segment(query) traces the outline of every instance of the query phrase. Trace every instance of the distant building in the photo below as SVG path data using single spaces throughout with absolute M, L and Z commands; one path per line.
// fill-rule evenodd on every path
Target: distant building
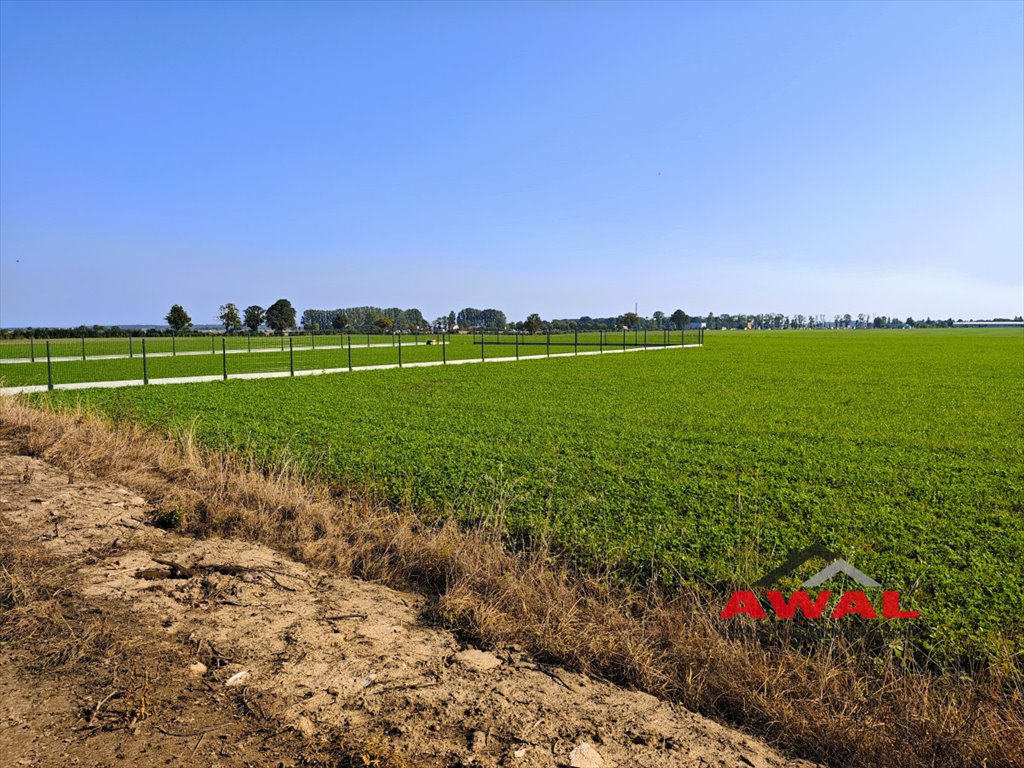
M 973 327 L 977 328 L 986 327 L 1024 327 L 1024 320 L 1014 320 L 1012 321 L 961 321 L 952 323 L 954 327 Z

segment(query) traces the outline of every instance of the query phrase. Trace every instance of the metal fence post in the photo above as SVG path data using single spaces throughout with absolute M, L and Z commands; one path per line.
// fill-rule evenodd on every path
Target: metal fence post
M 546 356 L 550 357 L 551 352 L 550 350 L 551 338 L 550 329 L 546 335 Z
M 603 330 L 599 330 L 599 353 L 603 353 L 603 338 L 604 332 Z
M 515 335 L 515 352 L 516 358 L 518 361 L 520 356 L 519 351 L 519 332 L 517 331 Z
M 142 350 L 143 372 L 143 380 L 145 386 L 149 384 L 148 376 L 147 357 L 146 340 L 144 337 L 142 340 Z
M 402 365 L 402 353 L 401 334 L 399 333 L 397 338 L 398 356 L 398 365 L 401 369 Z
M 293 376 L 295 375 L 294 362 L 294 356 L 293 341 L 291 336 L 289 336 L 289 345 L 290 367 L 290 375 Z
M 222 352 L 223 374 L 223 380 L 227 381 L 228 375 L 227 368 L 226 345 L 226 339 L 222 337 Z
M 445 366 L 447 362 L 446 351 L 447 344 L 446 342 L 447 334 L 442 334 L 441 338 L 442 354 L 442 361 Z
M 481 361 L 483 362 L 485 359 L 485 341 L 483 331 L 481 334 L 480 347 L 481 345 Z
M 685 328 L 684 328 L 682 329 L 681 330 L 681 346 L 685 346 Z
M 34 340 L 34 336 L 30 336 L 30 356 L 31 362 L 35 363 Z
M 50 342 L 47 338 L 46 345 L 47 368 L 48 384 L 48 390 L 52 391 L 54 387 L 53 384 L 52 367 L 52 363 L 50 351 Z
M 176 356 L 176 333 L 172 333 L 172 356 Z
M 247 335 L 247 352 L 251 353 L 252 349 L 251 348 L 251 333 Z
M 574 354 L 578 356 L 578 329 L 574 329 Z
M 348 369 L 351 373 L 352 369 L 352 345 L 351 332 L 348 335 Z
M 210 338 L 211 340 L 211 354 L 215 354 L 215 340 L 213 335 L 211 334 Z
M 627 332 L 624 326 L 623 331 L 622 348 L 624 352 L 626 348 L 626 334 Z
M 86 347 L 85 336 L 83 336 L 82 339 L 82 357 L 83 361 L 86 360 Z
M 647 330 L 645 327 L 644 332 L 644 348 L 646 351 L 648 345 L 647 338 Z
M 315 336 L 313 331 L 310 332 L 311 340 L 311 349 L 315 351 Z
M 134 357 L 133 350 L 133 339 L 131 335 L 129 333 L 128 341 L 129 339 L 129 357 L 132 358 Z

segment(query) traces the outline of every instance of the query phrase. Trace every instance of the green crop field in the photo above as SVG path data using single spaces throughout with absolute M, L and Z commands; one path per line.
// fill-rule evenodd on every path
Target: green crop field
M 1005 638 L 1024 652 L 1024 334 L 1017 330 L 708 333 L 706 348 L 530 361 L 517 364 L 438 367 L 316 377 L 54 393 L 36 397 L 63 405 L 77 402 L 156 427 L 189 428 L 208 446 L 243 452 L 271 465 L 287 455 L 334 484 L 366 486 L 431 518 L 452 515 L 469 522 L 500 515 L 512 542 L 545 533 L 583 565 L 611 563 L 624 575 L 693 582 L 724 591 L 751 582 L 780 563 L 786 551 L 819 540 L 890 589 L 899 589 L 922 615 L 912 631 L 934 659 L 952 661 L 989 656 Z

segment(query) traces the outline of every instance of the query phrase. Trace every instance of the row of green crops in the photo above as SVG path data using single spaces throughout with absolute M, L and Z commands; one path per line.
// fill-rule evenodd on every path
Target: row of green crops
M 44 354 L 33 362 L 5 362 L 0 367 L 2 386 L 46 385 L 51 377 L 54 384 L 114 381 L 140 381 L 146 376 L 151 379 L 223 375 L 225 368 L 228 375 L 347 368 L 350 358 L 354 367 L 398 364 L 400 352 L 402 364 L 480 358 L 514 357 L 518 353 L 515 336 L 490 334 L 483 337 L 450 336 L 442 346 L 439 337 L 406 336 L 402 337 L 353 335 L 350 340 L 349 336 L 259 337 L 220 337 L 203 340 L 207 346 L 201 351 L 168 351 L 171 339 L 147 339 L 145 362 L 139 339 L 130 353 L 126 345 L 121 354 L 85 358 L 68 355 L 51 343 L 51 361 L 49 367 Z M 596 334 L 537 336 L 518 339 L 519 356 L 571 353 L 576 350 L 587 351 L 638 349 L 644 347 L 644 334 L 618 334 L 606 337 Z M 676 331 L 671 337 L 658 333 L 648 334 L 647 345 L 680 344 L 684 337 Z M 167 350 L 152 351 L 157 341 L 166 342 Z M 697 332 L 691 332 L 687 344 L 697 341 Z
M 1020 331 L 716 332 L 701 349 L 538 360 L 509 365 L 476 365 L 382 371 L 365 374 L 57 393 L 37 397 L 62 405 L 76 402 L 161 428 L 194 428 L 203 444 L 253 455 L 270 465 L 288 455 L 331 482 L 369 487 L 430 517 L 452 514 L 471 522 L 500 511 L 512 542 L 545 532 L 583 564 L 612 563 L 623 574 L 699 582 L 723 590 L 751 582 L 780 563 L 787 550 L 820 541 L 890 589 L 899 589 L 923 617 L 911 630 L 930 655 L 947 660 L 987 656 L 1007 639 L 1024 652 L 1024 336 Z

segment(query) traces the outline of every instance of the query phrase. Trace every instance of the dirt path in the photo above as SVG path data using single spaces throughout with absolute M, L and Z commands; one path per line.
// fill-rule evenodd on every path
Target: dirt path
M 421 622 L 422 597 L 357 580 L 333 577 L 288 560 L 272 550 L 242 541 L 185 538 L 148 525 L 148 504 L 127 489 L 67 475 L 38 460 L 13 454 L 0 444 L 0 513 L 8 526 L 60 558 L 74 561 L 86 598 L 98 608 L 125 607 L 137 621 L 187 651 L 186 661 L 205 665 L 181 673 L 193 680 L 194 699 L 179 702 L 183 713 L 204 696 L 240 691 L 259 703 L 256 708 L 299 737 L 312 740 L 320 732 L 346 733 L 355 741 L 379 744 L 417 766 L 755 766 L 810 766 L 783 757 L 762 742 L 653 697 L 534 661 L 515 647 L 484 650 L 464 647 L 452 634 Z M 0 663 L 0 751 L 10 765 L 70 765 L 60 749 L 75 723 L 58 684 L 36 699 L 24 696 L 23 672 Z M 160 735 L 143 720 L 125 739 L 136 746 L 130 763 L 149 764 L 137 745 Z M 263 762 L 250 756 L 242 763 L 278 765 L 278 756 L 270 751 Z M 109 756 L 78 757 L 82 764 L 107 765 Z M 226 758 L 198 759 L 194 764 L 233 764 Z M 175 756 L 186 764 L 191 742 Z M 222 744 L 212 731 L 207 741 Z

